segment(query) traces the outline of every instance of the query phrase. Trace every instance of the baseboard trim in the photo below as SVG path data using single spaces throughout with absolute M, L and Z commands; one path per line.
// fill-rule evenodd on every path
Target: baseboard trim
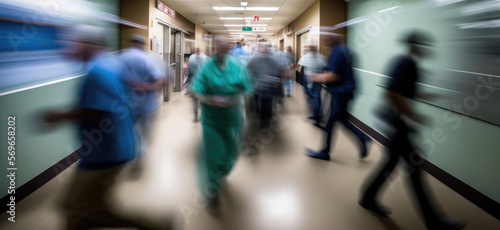
M 16 189 L 15 190 L 15 200 L 16 206 L 25 198 L 40 188 L 65 170 L 77 161 L 80 157 L 79 151 L 77 150 L 70 154 L 58 162 L 27 182 Z M 1 214 L 9 210 L 9 206 L 6 205 L 10 202 L 11 195 L 6 195 L 0 199 L 1 204 L 4 204 L 0 210 Z
M 422 165 L 422 169 L 441 182 L 468 200 L 494 217 L 500 220 L 500 203 L 480 192 L 464 182 L 445 171 L 432 163 L 424 159 L 424 163 Z M 363 131 L 369 135 L 375 140 L 380 143 L 384 146 L 387 147 L 390 142 L 390 140 L 352 115 L 349 115 L 349 120 L 355 125 Z

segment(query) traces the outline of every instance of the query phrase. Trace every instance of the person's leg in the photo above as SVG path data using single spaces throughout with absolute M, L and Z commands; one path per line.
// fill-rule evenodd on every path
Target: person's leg
M 138 154 L 133 164 L 131 171 L 133 177 L 140 176 L 144 167 L 143 165 L 146 158 L 148 154 L 151 143 L 152 134 L 154 127 L 154 123 L 158 114 L 156 110 L 152 112 L 146 113 L 138 115 L 135 123 L 137 134 L 139 137 L 136 143 L 140 143 L 138 147 Z
M 437 230 L 460 229 L 466 225 L 458 221 L 451 220 L 444 217 L 444 215 L 439 212 L 435 205 L 436 204 L 431 194 L 429 188 L 425 182 L 423 176 L 423 172 L 420 166 L 423 161 L 423 158 L 417 154 L 408 138 L 401 143 L 406 143 L 406 145 L 411 146 L 406 153 L 402 155 L 407 167 L 410 178 L 410 183 L 414 197 L 416 198 L 415 202 L 419 207 L 420 213 L 423 218 L 428 229 Z
M 260 121 L 261 119 L 260 125 L 260 129 L 269 128 L 272 119 L 273 113 L 273 102 L 272 97 L 262 97 L 261 100 L 261 106 L 262 106 L 261 110 L 261 114 Z
M 146 226 L 143 223 L 119 216 L 112 211 L 110 207 L 110 201 L 112 196 L 112 192 L 116 184 L 117 179 L 124 169 L 124 165 L 112 168 L 101 170 L 85 170 L 77 169 L 76 171 L 66 198 L 64 202 L 63 207 L 67 216 L 66 229 L 71 230 L 89 229 L 92 227 L 135 227 L 141 229 L 154 229 L 154 226 Z
M 380 205 L 377 200 L 377 196 L 381 188 L 384 184 L 395 168 L 399 160 L 399 155 L 397 152 L 397 146 L 390 146 L 388 152 L 388 159 L 385 160 L 385 162 L 381 163 L 378 169 L 371 174 L 371 178 L 367 179 L 366 186 L 361 199 L 359 203 L 363 207 L 371 211 L 380 215 L 386 215 L 390 214 L 390 210 L 387 209 Z
M 204 179 L 200 185 L 202 194 L 206 200 L 210 202 L 215 199 L 218 199 L 220 184 L 220 182 L 225 175 L 227 166 L 225 136 L 225 132 L 224 127 L 220 127 L 212 124 L 203 124 L 203 133 L 204 147 L 203 160 L 204 160 L 202 169 L 206 170 L 203 175 Z
M 322 87 L 320 83 L 313 83 L 311 89 L 312 104 L 313 110 L 313 116 L 317 123 L 318 121 L 318 124 L 321 120 L 321 89 Z
M 344 96 L 346 97 L 340 99 L 345 101 L 345 109 L 339 113 L 339 121 L 350 131 L 355 135 L 358 141 L 359 146 L 360 150 L 360 156 L 361 158 L 365 158 L 368 154 L 368 146 L 367 146 L 371 140 L 367 135 L 360 130 L 349 121 L 348 120 L 348 110 L 349 104 L 352 99 L 352 97 L 348 95 Z
M 287 78 L 286 82 L 287 94 L 288 97 L 291 96 L 291 83 L 292 85 L 291 79 Z
M 333 137 L 334 129 L 334 125 L 336 121 L 337 121 L 342 110 L 344 109 L 345 105 L 343 105 L 344 101 L 343 100 L 339 100 L 339 96 L 337 95 L 332 95 L 330 110 L 330 113 L 328 121 L 326 125 L 325 130 L 327 134 L 325 138 L 325 145 L 324 149 L 318 152 L 308 149 L 306 149 L 306 153 L 311 157 L 324 160 L 329 160 L 330 158 L 329 154 L 331 149 L 331 144 Z
M 329 153 L 331 149 L 331 143 L 333 138 L 334 130 L 334 125 L 341 117 L 347 108 L 347 104 L 346 106 L 347 101 L 340 95 L 332 95 L 332 97 L 330 109 L 331 109 L 329 119 L 325 128 L 325 130 L 327 134 L 325 141 L 325 148 L 321 151 L 324 152 Z
M 194 97 L 192 97 L 193 108 L 194 116 L 194 120 L 192 121 L 197 122 L 198 122 L 199 118 L 198 120 L 199 110 L 199 103 L 198 99 L 197 99 Z

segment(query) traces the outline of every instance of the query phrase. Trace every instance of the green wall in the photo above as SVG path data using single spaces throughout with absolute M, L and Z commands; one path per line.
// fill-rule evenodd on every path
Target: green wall
M 78 147 L 78 141 L 76 129 L 74 125 L 66 124 L 51 129 L 42 125 L 41 115 L 49 109 L 67 109 L 75 104 L 81 78 L 75 79 L 16 93 L 5 95 L 0 97 L 0 104 L 2 108 L 0 112 L 0 117 L 4 120 L 0 124 L 0 136 L 0 140 L 7 140 L 7 116 L 16 116 L 16 142 L 15 146 L 16 150 L 15 162 L 17 167 L 16 178 L 16 187 L 20 186 L 50 167 L 66 156 L 75 151 Z M 7 154 L 1 154 L 4 156 L 0 160 L 2 175 L 8 174 L 6 168 L 8 167 Z M 8 188 L 9 181 L 6 176 L 0 177 L 0 183 L 3 188 Z M 7 151 L 7 141 L 1 141 L 0 148 Z M 7 189 L 1 189 L 0 196 L 5 196 L 7 193 Z
M 0 125 L 0 139 L 0 148 L 3 152 L 0 162 L 2 175 L 7 175 L 8 160 L 7 149 L 7 116 L 16 116 L 16 164 L 17 168 L 16 175 L 16 187 L 18 188 L 76 150 L 80 145 L 77 130 L 75 124 L 63 124 L 51 129 L 44 126 L 40 119 L 43 113 L 51 109 L 69 109 L 75 105 L 82 78 L 74 75 L 72 79 L 0 96 L 0 117 L 3 121 Z M 107 29 L 108 50 L 115 51 L 119 49 L 119 25 L 110 22 L 79 18 L 84 23 L 90 23 Z M 102 1 L 94 0 L 95 4 L 94 9 L 118 15 L 118 8 L 119 0 L 110 0 Z M 7 195 L 7 188 L 9 184 L 9 177 L 0 176 L 0 186 L 5 189 L 0 190 L 0 197 Z
M 405 51 L 398 42 L 403 32 L 416 28 L 431 32 L 437 40 L 436 54 L 432 60 L 422 61 L 421 66 L 431 73 L 422 76 L 422 81 L 427 84 L 420 87 L 421 92 L 429 92 L 439 94 L 444 98 L 429 102 L 440 106 L 434 106 L 427 103 L 413 101 L 416 108 L 431 121 L 429 125 L 420 127 L 420 135 L 414 138 L 429 161 L 488 196 L 500 202 L 500 166 L 498 168 L 500 143 L 500 127 L 496 125 L 456 113 L 442 108 L 453 109 L 453 105 L 470 95 L 462 95 L 441 89 L 455 83 L 445 77 L 454 78 L 446 69 L 468 69 L 467 60 L 463 61 L 450 41 L 461 32 L 455 28 L 457 12 L 465 3 L 436 7 L 435 2 L 430 0 L 414 1 L 390 1 L 386 0 L 358 1 L 349 1 L 348 10 L 348 18 L 353 19 L 361 17 L 365 17 L 363 22 L 352 25 L 348 28 L 347 43 L 354 50 L 356 59 L 355 65 L 359 88 L 357 98 L 351 109 L 351 113 L 365 123 L 383 134 L 388 133 L 383 123 L 376 117 L 375 111 L 382 106 L 384 89 L 380 86 L 385 84 L 387 78 L 380 75 L 387 75 L 388 66 L 393 58 Z M 395 6 L 402 6 L 383 12 L 378 12 Z M 474 72 L 483 72 L 476 68 Z M 433 86 L 442 83 L 438 88 Z

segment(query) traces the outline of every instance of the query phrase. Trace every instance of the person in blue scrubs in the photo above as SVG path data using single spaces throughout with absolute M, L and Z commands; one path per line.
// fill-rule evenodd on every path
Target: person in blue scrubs
M 74 44 L 72 55 L 87 64 L 87 74 L 84 79 L 80 90 L 78 106 L 68 111 L 51 112 L 45 116 L 45 122 L 52 124 L 67 121 L 74 121 L 79 123 L 79 130 L 82 146 L 79 152 L 81 158 L 75 171 L 63 204 L 66 216 L 66 229 L 89 229 L 95 227 L 132 227 L 140 229 L 161 229 L 161 227 L 147 226 L 150 224 L 122 217 L 111 211 L 109 201 L 119 176 L 124 170 L 126 166 L 135 156 L 135 142 L 132 115 L 129 104 L 129 100 L 122 76 L 123 68 L 116 58 L 105 52 L 105 31 L 97 27 L 87 26 L 76 26 L 72 40 Z
M 410 176 L 413 193 L 419 206 L 419 210 L 424 219 L 427 228 L 431 230 L 456 230 L 461 229 L 466 225 L 462 222 L 445 218 L 434 206 L 426 185 L 422 177 L 423 172 L 420 167 L 422 160 L 421 156 L 417 154 L 410 134 L 417 132 L 408 121 L 416 122 L 421 124 L 425 119 L 423 116 L 416 112 L 407 101 L 418 96 L 423 98 L 423 94 L 417 95 L 416 85 L 419 75 L 418 59 L 428 56 L 433 39 L 425 33 L 417 31 L 412 31 L 404 41 L 408 48 L 408 53 L 397 58 L 394 66 L 390 75 L 391 79 L 388 85 L 388 90 L 386 96 L 389 105 L 383 115 L 386 124 L 392 124 L 394 132 L 390 136 L 391 142 L 388 148 L 388 160 L 384 161 L 379 168 L 368 181 L 367 186 L 360 201 L 360 205 L 371 212 L 381 215 L 388 215 L 392 212 L 386 208 L 380 205 L 376 199 L 382 186 L 393 171 L 401 158 L 405 162 Z
M 137 134 L 136 149 L 137 158 L 131 172 L 133 177 L 139 177 L 143 171 L 144 160 L 148 151 L 152 138 L 151 134 L 153 130 L 155 120 L 157 116 L 157 111 L 160 106 L 158 100 L 158 91 L 167 83 L 166 78 L 154 60 L 145 52 L 144 48 L 146 44 L 146 39 L 138 34 L 131 37 L 131 47 L 123 52 L 119 55 L 119 60 L 122 64 L 124 68 L 123 77 L 128 86 L 127 87 L 130 99 L 132 112 L 134 115 L 134 126 Z
M 334 130 L 334 124 L 339 121 L 356 136 L 359 145 L 361 158 L 367 157 L 367 144 L 371 139 L 348 121 L 348 107 L 354 96 L 356 85 L 352 65 L 352 57 L 350 52 L 347 47 L 343 44 L 339 35 L 333 34 L 324 34 L 325 37 L 324 42 L 326 46 L 331 47 L 331 51 L 328 60 L 326 73 L 314 74 L 308 77 L 309 82 L 325 82 L 332 97 L 330 109 L 331 109 L 327 124 L 324 129 L 327 133 L 325 141 L 325 147 L 319 151 L 314 151 L 310 149 L 306 149 L 306 154 L 311 157 L 323 160 L 330 160 L 331 143 Z

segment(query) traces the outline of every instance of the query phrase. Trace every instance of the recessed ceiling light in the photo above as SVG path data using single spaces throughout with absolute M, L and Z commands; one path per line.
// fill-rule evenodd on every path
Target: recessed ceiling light
M 246 7 L 245 10 L 248 11 L 278 11 L 280 7 Z
M 214 10 L 220 10 L 235 11 L 244 11 L 245 9 L 245 7 L 213 7 Z

